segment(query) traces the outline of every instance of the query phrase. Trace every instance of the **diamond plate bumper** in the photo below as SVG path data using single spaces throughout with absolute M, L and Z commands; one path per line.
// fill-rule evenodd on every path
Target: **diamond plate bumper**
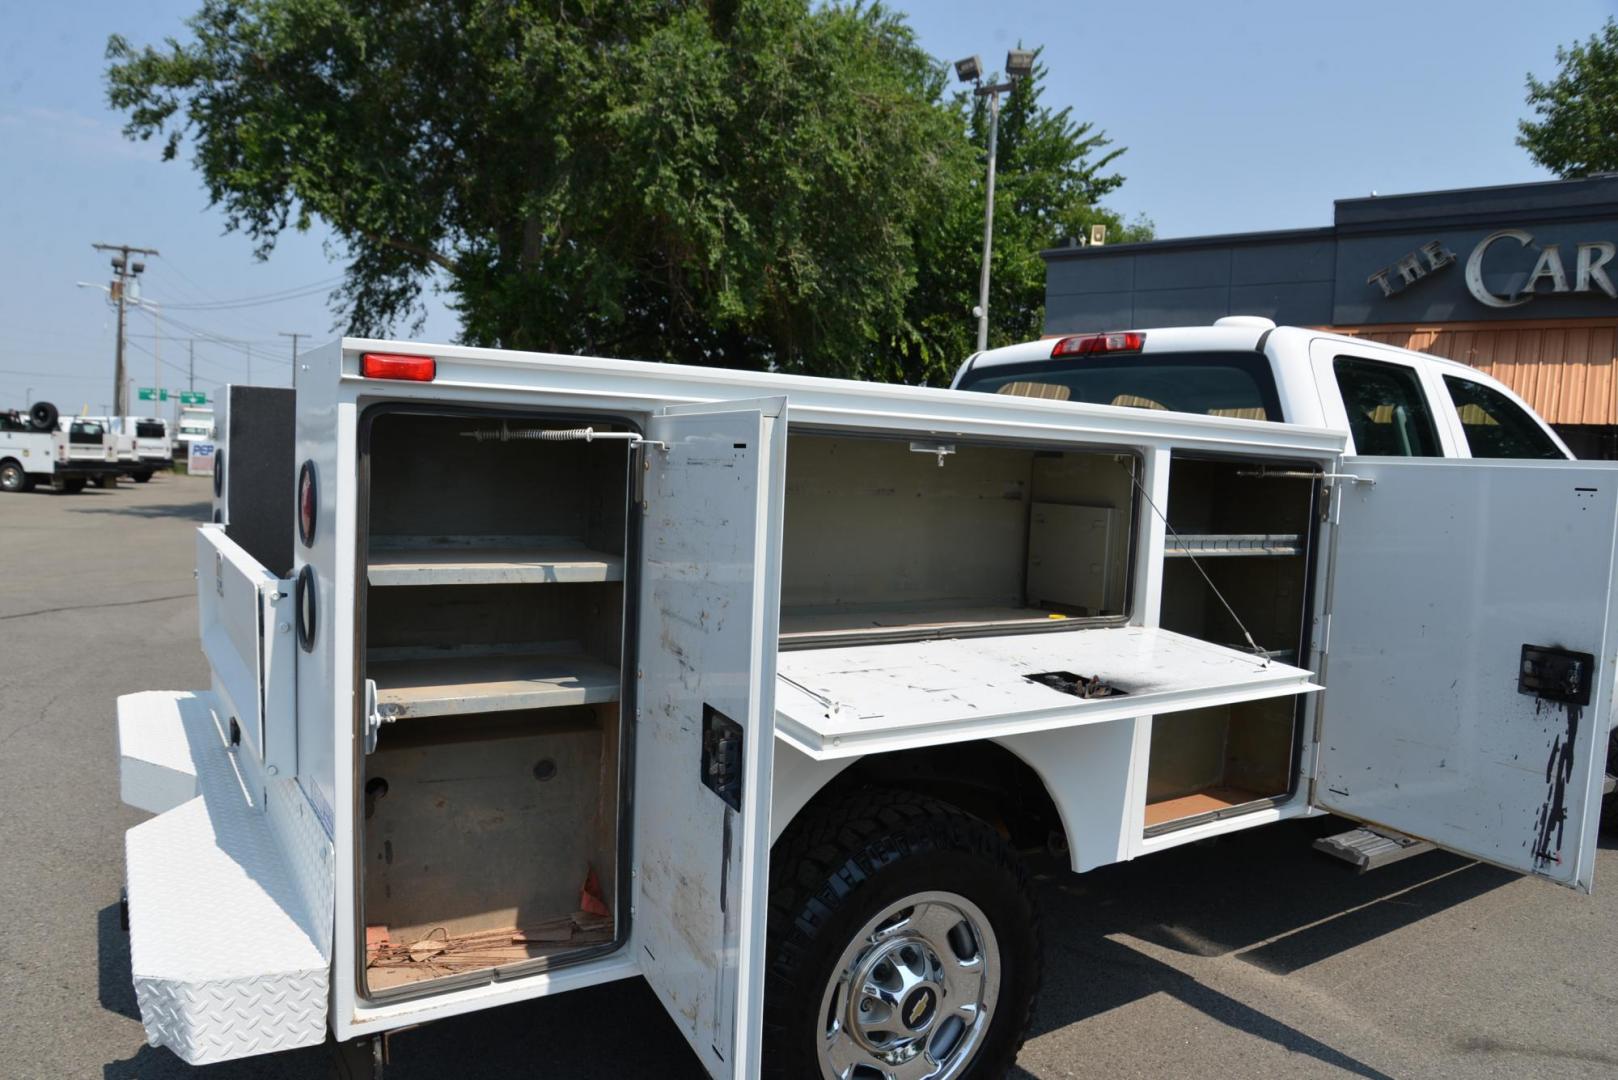
M 315 853 L 290 852 L 278 820 L 314 821 L 312 808 L 289 802 L 271 811 L 250 802 L 214 719 L 212 694 L 146 694 L 120 698 L 118 721 L 125 801 L 152 809 L 184 793 L 187 757 L 194 770 L 194 795 L 127 832 L 125 848 L 133 981 L 149 1043 L 168 1047 L 189 1064 L 202 1064 L 321 1043 L 327 1026 L 331 910 L 316 906 L 303 863 L 331 866 L 323 834 L 315 827 Z M 302 796 L 293 781 L 272 788 L 270 801 Z

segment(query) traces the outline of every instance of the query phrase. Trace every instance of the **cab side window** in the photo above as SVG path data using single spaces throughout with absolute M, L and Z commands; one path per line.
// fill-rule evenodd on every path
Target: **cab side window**
M 1333 365 L 1357 454 L 1399 456 L 1443 456 L 1435 425 L 1415 369 L 1406 365 L 1339 356 Z
M 1460 377 L 1446 375 L 1444 381 L 1459 415 L 1471 454 L 1475 458 L 1565 459 L 1565 455 L 1532 417 L 1503 394 L 1482 384 Z

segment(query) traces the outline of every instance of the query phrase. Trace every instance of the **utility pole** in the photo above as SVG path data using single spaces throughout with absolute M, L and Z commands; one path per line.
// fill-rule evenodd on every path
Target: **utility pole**
M 130 259 L 133 254 L 157 256 L 159 251 L 123 244 L 94 243 L 93 248 L 100 251 L 113 251 L 111 265 L 116 275 L 110 291 L 117 304 L 117 335 L 115 353 L 114 407 L 117 415 L 127 414 L 127 400 L 124 387 L 125 368 L 126 307 L 128 286 L 132 279 L 144 271 L 145 263 Z
M 161 363 L 161 318 L 154 313 L 153 322 L 155 334 L 154 343 L 154 377 L 152 407 L 154 416 L 161 417 L 162 382 Z M 149 302 L 144 305 L 155 309 L 161 306 L 153 302 Z
M 246 355 L 246 384 L 250 386 L 253 385 L 252 372 L 252 352 L 251 343 L 245 343 Z
M 280 336 L 290 337 L 292 341 L 292 367 L 293 375 L 292 377 L 295 383 L 299 350 L 298 345 L 299 339 L 310 335 L 301 333 L 283 332 L 278 332 Z

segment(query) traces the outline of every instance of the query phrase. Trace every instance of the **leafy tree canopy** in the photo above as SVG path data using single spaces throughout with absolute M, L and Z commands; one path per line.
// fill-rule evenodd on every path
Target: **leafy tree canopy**
M 333 300 L 353 332 L 383 334 L 418 315 L 424 287 L 447 291 L 469 343 L 937 383 L 973 348 L 986 120 L 980 100 L 948 91 L 944 68 L 919 47 L 903 18 L 877 5 L 815 5 L 806 0 L 481 0 L 207 0 L 189 23 L 192 39 L 139 49 L 117 35 L 108 42 L 110 104 L 127 114 L 129 137 L 161 140 L 166 159 L 188 146 L 213 203 L 268 256 L 282 230 L 324 221 L 346 249 L 346 278 Z M 1120 152 L 1089 125 L 1040 106 L 1038 77 L 1013 92 L 1002 116 L 993 300 L 994 343 L 1037 336 L 1042 326 L 1043 268 L 1036 252 L 1094 221 L 1120 222 L 1095 205 L 1123 179 L 1104 172 Z
M 1540 119 L 1519 121 L 1519 142 L 1536 162 L 1565 178 L 1618 170 L 1618 21 L 1610 17 L 1600 32 L 1569 48 L 1558 48 L 1556 55 L 1560 70 L 1552 81 L 1543 83 L 1530 74 L 1527 79 L 1527 101 Z

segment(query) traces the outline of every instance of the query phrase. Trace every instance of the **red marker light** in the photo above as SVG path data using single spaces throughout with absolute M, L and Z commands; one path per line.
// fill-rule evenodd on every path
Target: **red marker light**
M 1145 333 L 1131 331 L 1066 337 L 1057 341 L 1051 352 L 1051 358 L 1109 353 L 1128 353 L 1141 351 L 1144 347 Z
M 433 357 L 371 353 L 362 354 L 361 373 L 365 378 L 374 378 L 425 382 L 434 380 L 436 373 L 436 361 Z

